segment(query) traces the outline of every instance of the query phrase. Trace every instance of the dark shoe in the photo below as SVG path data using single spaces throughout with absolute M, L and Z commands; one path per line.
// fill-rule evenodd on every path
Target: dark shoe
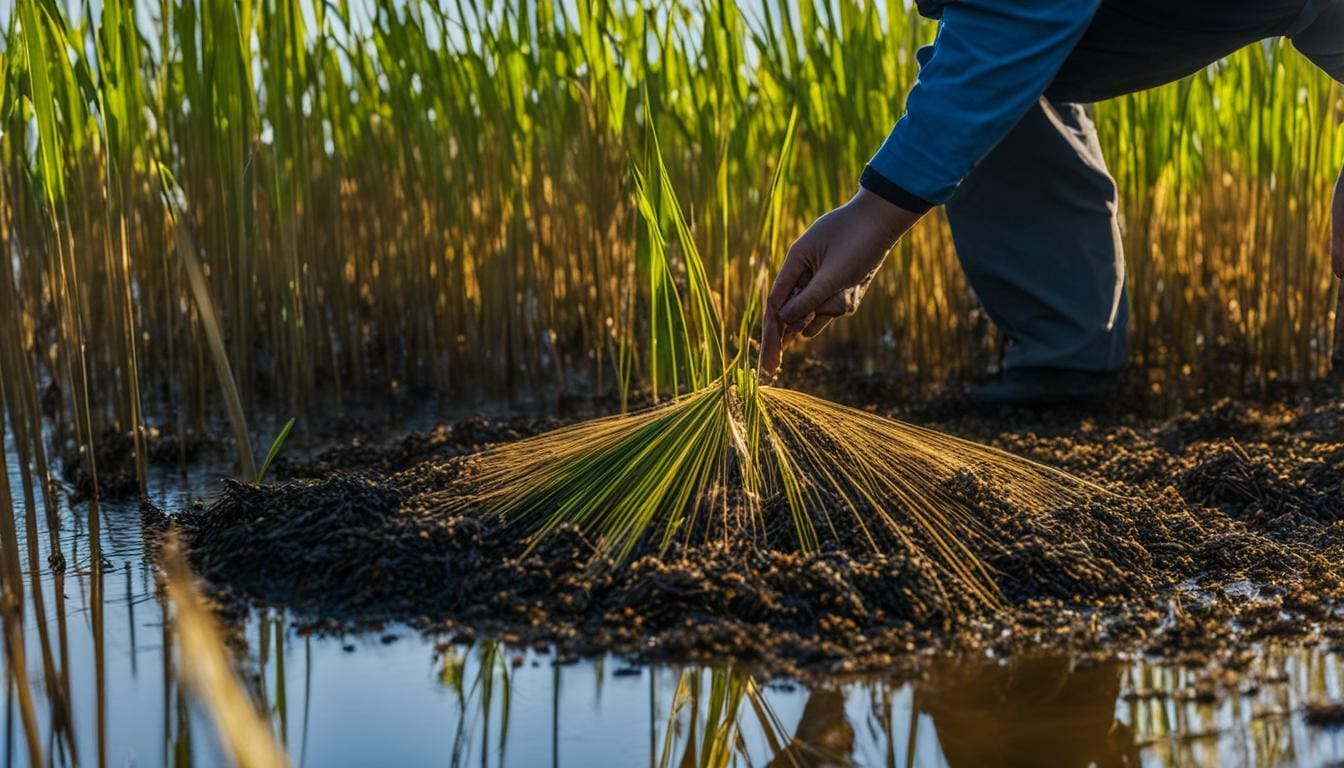
M 1096 373 L 1064 369 L 1038 368 L 1008 369 L 985 383 L 968 388 L 967 394 L 974 403 L 989 405 L 1021 405 L 1042 406 L 1085 403 L 1098 401 L 1112 394 L 1116 389 L 1119 377 L 1117 373 Z

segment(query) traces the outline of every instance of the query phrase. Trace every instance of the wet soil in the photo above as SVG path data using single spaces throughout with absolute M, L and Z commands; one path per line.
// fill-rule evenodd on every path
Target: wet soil
M 976 411 L 953 392 L 918 401 L 886 396 L 880 382 L 803 369 L 804 389 L 1045 461 L 1101 484 L 1110 492 L 1043 515 L 1012 508 L 990 477 L 967 473 L 947 478 L 947 488 L 974 501 L 992 535 L 982 555 L 995 572 L 1009 608 L 990 612 L 952 586 L 942 590 L 935 565 L 917 547 L 890 546 L 879 556 L 837 534 L 816 553 L 800 553 L 769 532 L 642 555 L 624 567 L 610 567 L 578 530 L 564 529 L 535 544 L 494 518 L 443 514 L 439 501 L 469 477 L 475 450 L 555 427 L 557 420 L 475 418 L 393 438 L 359 433 L 282 467 L 289 480 L 265 486 L 228 482 L 214 502 L 177 515 L 195 565 L 225 599 L 285 605 L 318 632 L 399 621 L 464 637 L 484 635 L 555 650 L 560 660 L 609 650 L 642 661 L 739 659 L 769 673 L 798 677 L 914 670 L 930 652 L 954 650 L 1000 655 L 1045 646 L 1101 656 L 1127 650 L 1234 669 L 1250 664 L 1260 640 L 1344 645 L 1344 399 L 1337 384 L 1285 388 L 1262 400 L 1225 400 L 1157 415 L 1119 399 L 1100 408 Z
M 134 499 L 140 492 L 134 452 L 134 436 L 132 432 L 108 428 L 95 441 L 92 468 L 78 445 L 72 441 L 61 450 L 62 476 L 67 485 L 70 504 L 77 504 L 95 496 L 104 500 Z M 147 463 L 152 466 L 185 468 L 199 459 L 203 451 L 212 446 L 211 440 L 194 433 L 179 435 L 173 425 L 149 426 L 143 434 Z

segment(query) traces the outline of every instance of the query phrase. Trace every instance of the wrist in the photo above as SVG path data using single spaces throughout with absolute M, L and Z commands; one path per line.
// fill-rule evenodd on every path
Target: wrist
M 846 205 L 854 209 L 864 221 L 869 222 L 881 232 L 889 247 L 894 245 L 922 216 L 924 211 L 911 210 L 896 204 L 864 187 L 860 188 Z
M 859 182 L 860 187 L 904 210 L 923 215 L 935 205 L 884 175 L 871 165 L 866 165 L 860 177 Z

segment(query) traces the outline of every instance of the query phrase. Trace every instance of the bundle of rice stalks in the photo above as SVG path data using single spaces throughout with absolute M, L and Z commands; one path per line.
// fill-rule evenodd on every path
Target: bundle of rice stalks
M 489 450 L 477 456 L 462 479 L 462 491 L 443 502 L 450 510 L 494 513 L 540 538 L 562 526 L 574 526 L 595 540 L 598 552 L 618 564 L 637 554 L 666 552 L 671 546 L 693 547 L 715 542 L 751 546 L 761 543 L 808 552 L 829 547 L 864 547 L 879 555 L 896 549 L 929 557 L 945 578 L 985 605 L 998 605 L 1002 599 L 981 553 L 993 543 L 977 514 L 975 495 L 964 488 L 969 482 L 993 485 L 997 499 L 1019 510 L 1043 513 L 1077 504 L 1098 488 L 1059 471 L 1003 451 L 782 388 L 757 385 L 751 370 L 743 368 L 716 384 L 662 407 L 585 422 Z

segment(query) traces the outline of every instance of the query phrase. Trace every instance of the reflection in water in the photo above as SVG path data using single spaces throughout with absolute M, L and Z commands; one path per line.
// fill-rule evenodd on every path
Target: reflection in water
M 1124 669 L 1119 662 L 1077 665 L 1058 655 L 1031 655 L 1002 663 L 948 659 L 935 662 L 930 677 L 915 688 L 916 707 L 931 718 L 949 768 L 1004 766 L 1050 766 L 1060 768 L 1118 768 L 1139 764 L 1132 728 L 1116 719 L 1116 703 L 1120 694 Z
M 663 727 L 663 738 L 658 765 L 697 766 L 707 768 L 730 765 L 739 754 L 751 764 L 755 763 L 742 736 L 744 709 L 748 709 L 766 742 L 767 754 L 781 754 L 788 749 L 780 737 L 783 727 L 753 678 L 734 666 L 709 668 L 698 667 L 682 670 L 677 676 L 677 684 L 669 712 Z M 651 705 L 657 702 L 656 690 L 651 690 Z M 651 723 L 651 732 L 656 734 L 658 723 Z M 657 710 L 651 706 L 651 714 Z
M 810 692 L 792 739 L 775 756 L 769 764 L 770 768 L 822 768 L 826 766 L 842 766 L 851 765 L 856 733 L 845 715 L 845 696 L 840 690 L 820 689 Z
M 1344 698 L 1344 659 L 1328 652 L 1266 648 L 1240 693 L 1217 700 L 1197 693 L 1207 673 L 1141 662 L 1082 663 L 1041 655 L 1004 663 L 966 658 L 936 661 L 919 683 L 851 682 L 812 689 L 761 682 L 740 667 L 690 665 L 633 669 L 609 660 L 557 666 L 549 655 L 492 644 L 443 645 L 398 626 L 369 636 L 311 637 L 297 631 L 284 610 L 257 611 L 242 634 L 252 698 L 297 766 L 360 765 L 565 766 L 942 766 L 1321 765 L 1344 758 L 1344 732 L 1308 729 L 1298 711 L 1306 700 Z M 172 613 L 143 557 L 138 508 L 131 503 L 72 509 L 48 499 L 41 483 L 17 470 L 37 460 L 7 434 L 7 471 L 0 479 L 0 612 L 7 675 L 4 709 L 6 732 L 4 765 L 225 765 L 208 716 L 179 685 L 174 660 L 181 653 L 167 620 Z M 176 486 L 164 475 L 153 479 L 157 504 L 172 510 L 189 502 L 192 488 L 213 488 L 202 476 Z

